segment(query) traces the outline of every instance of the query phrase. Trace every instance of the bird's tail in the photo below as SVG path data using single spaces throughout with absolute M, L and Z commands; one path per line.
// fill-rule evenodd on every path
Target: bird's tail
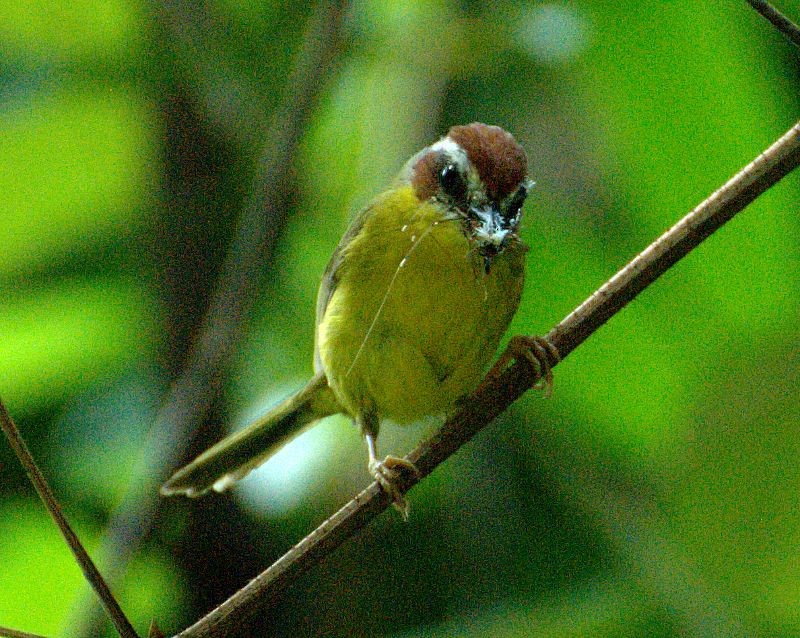
M 328 385 L 325 375 L 320 372 L 304 387 L 271 410 L 254 423 L 222 440 L 175 473 L 161 488 L 160 493 L 165 496 L 182 494 L 191 497 L 201 496 L 210 490 L 223 491 L 263 463 L 285 443 L 321 418 L 342 411 Z

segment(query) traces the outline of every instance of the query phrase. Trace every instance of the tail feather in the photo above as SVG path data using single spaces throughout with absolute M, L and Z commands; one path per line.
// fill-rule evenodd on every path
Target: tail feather
M 161 488 L 160 493 L 165 496 L 182 494 L 191 497 L 201 496 L 210 490 L 223 491 L 263 463 L 285 443 L 321 418 L 342 411 L 328 385 L 324 374 L 318 373 L 306 386 L 274 408 L 254 423 L 222 440 L 175 473 Z

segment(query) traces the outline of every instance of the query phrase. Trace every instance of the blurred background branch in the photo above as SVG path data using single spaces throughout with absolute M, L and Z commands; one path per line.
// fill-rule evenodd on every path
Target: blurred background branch
M 233 234 L 199 327 L 191 327 L 191 341 L 182 370 L 156 418 L 144 449 L 146 467 L 136 473 L 144 479 L 132 488 L 110 516 L 102 550 L 110 572 L 118 577 L 150 528 L 158 503 L 158 485 L 170 468 L 179 464 L 185 440 L 204 422 L 218 396 L 229 358 L 236 346 L 260 282 L 268 268 L 275 243 L 282 232 L 293 194 L 292 175 L 297 147 L 327 77 L 334 73 L 341 42 L 341 31 L 348 3 L 344 1 L 320 1 L 311 17 L 295 67 L 284 88 L 284 102 L 265 127 L 265 118 L 254 107 L 263 103 L 241 75 L 212 53 L 193 22 L 201 17 L 197 5 L 168 0 L 154 7 L 166 46 L 174 47 L 177 61 L 191 82 L 193 94 L 199 99 L 203 115 L 213 117 L 215 127 L 243 145 L 261 139 L 262 150 L 256 157 L 252 180 L 233 228 Z M 89 600 L 69 625 L 76 635 L 97 636 L 104 621 Z M 186 201 L 179 201 L 188 191 L 169 188 L 169 211 L 184 209 L 192 216 L 193 193 Z M 175 313 L 185 308 L 186 299 L 177 300 Z M 179 144 L 193 144 L 198 140 L 179 140 Z M 201 193 L 205 186 L 195 183 L 193 187 Z M 236 117 L 222 110 L 227 107 L 236 113 Z M 187 112 L 177 116 L 191 118 Z

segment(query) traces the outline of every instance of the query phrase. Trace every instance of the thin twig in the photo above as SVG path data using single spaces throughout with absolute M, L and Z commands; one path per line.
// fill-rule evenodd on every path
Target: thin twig
M 45 638 L 37 634 L 33 634 L 0 626 L 0 638 Z
M 235 346 L 266 264 L 286 219 L 290 195 L 288 178 L 302 133 L 324 86 L 324 79 L 334 72 L 342 42 L 342 28 L 349 0 L 321 0 L 310 20 L 293 72 L 287 83 L 283 105 L 268 128 L 247 199 L 243 204 L 212 298 L 182 375 L 173 385 L 155 420 L 143 456 L 148 467 L 141 483 L 134 487 L 112 514 L 103 546 L 112 548 L 107 552 L 111 573 L 119 572 L 150 527 L 150 522 L 159 501 L 157 482 L 161 480 L 166 467 L 174 466 L 186 440 L 207 414 L 221 387 L 220 377 Z M 82 634 L 96 634 L 97 614 L 85 607 L 75 622 Z M 162 9 L 169 14 L 168 23 L 177 29 L 176 15 L 181 15 L 174 1 L 168 0 Z
M 124 638 L 139 638 L 114 597 L 105 581 L 70 525 L 46 480 L 34 460 L 29 450 L 1 399 L 0 400 L 0 426 L 51 516 L 58 526 L 85 577 L 99 597 L 102 604 L 118 632 Z
M 800 122 L 635 258 L 548 333 L 547 337 L 558 351 L 562 360 L 644 289 L 767 189 L 776 183 L 800 164 Z M 373 483 L 247 585 L 199 621 L 179 634 L 178 638 L 221 638 L 243 630 L 251 617 L 274 603 L 290 584 L 388 507 L 390 501 L 377 484 Z M 408 489 L 429 474 L 538 381 L 538 375 L 526 361 L 517 361 L 498 378 L 486 380 L 436 434 L 422 443 L 406 457 L 419 469 L 419 477 L 408 477 L 403 489 Z
M 755 199 L 796 167 L 800 158 L 800 123 L 796 125 L 695 209 L 677 223 L 629 263 L 549 333 L 548 338 L 556 347 L 563 358 L 664 272 Z
M 800 47 L 800 28 L 793 22 L 768 2 L 764 0 L 746 0 L 754 9 L 774 26 L 791 42 L 796 46 Z

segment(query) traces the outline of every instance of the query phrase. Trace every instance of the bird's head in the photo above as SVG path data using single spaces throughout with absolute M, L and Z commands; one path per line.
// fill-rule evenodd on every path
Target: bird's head
M 464 232 L 483 258 L 487 272 L 494 257 L 503 251 L 512 241 L 516 240 L 524 202 L 534 183 L 527 177 L 527 156 L 511 134 L 499 127 L 478 123 L 452 127 L 446 136 L 419 152 L 408 163 L 402 175 L 412 186 L 419 201 L 431 200 L 462 221 Z

